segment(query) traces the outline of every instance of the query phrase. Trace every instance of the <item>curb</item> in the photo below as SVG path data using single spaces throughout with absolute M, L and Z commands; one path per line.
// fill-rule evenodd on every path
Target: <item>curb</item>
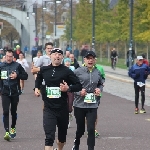
M 121 77 L 117 77 L 107 74 L 106 73 L 106 77 L 117 80 L 128 83 L 134 83 L 134 81 L 127 79 L 122 79 Z M 146 84 L 146 86 L 144 87 L 150 88 L 150 84 Z

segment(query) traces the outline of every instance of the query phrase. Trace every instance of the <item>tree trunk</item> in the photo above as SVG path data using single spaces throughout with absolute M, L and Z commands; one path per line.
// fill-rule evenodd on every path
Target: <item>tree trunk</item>
M 135 41 L 135 54 L 137 54 L 137 43 Z
M 102 62 L 102 47 L 100 42 L 100 62 Z
M 148 51 L 149 47 L 149 43 L 147 43 L 147 59 L 148 61 L 148 56 L 149 52 Z
M 127 55 L 127 44 L 125 40 L 125 60 L 124 64 L 126 65 Z
M 110 43 L 109 41 L 107 45 L 108 57 L 108 64 L 110 61 Z

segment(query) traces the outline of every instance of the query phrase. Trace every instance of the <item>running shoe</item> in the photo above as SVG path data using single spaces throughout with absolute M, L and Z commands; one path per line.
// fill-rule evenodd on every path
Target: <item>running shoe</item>
M 72 113 L 69 113 L 69 121 L 72 121 L 73 120 L 73 116 Z
M 96 129 L 95 131 L 95 137 L 101 136 L 100 135 Z
M 146 113 L 145 109 L 143 107 L 140 111 L 140 113 Z
M 15 138 L 16 136 L 16 128 L 11 128 L 10 133 L 11 138 Z
M 135 114 L 138 114 L 139 113 L 139 109 L 137 108 L 135 108 Z
M 6 132 L 4 136 L 4 140 L 10 141 L 11 137 L 9 133 L 10 132 Z

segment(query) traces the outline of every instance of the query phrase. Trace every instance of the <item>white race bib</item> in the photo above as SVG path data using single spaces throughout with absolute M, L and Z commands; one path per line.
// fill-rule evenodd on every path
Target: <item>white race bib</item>
M 7 79 L 8 78 L 7 73 L 7 71 L 1 71 L 1 79 Z
M 140 87 L 144 86 L 145 84 L 141 82 L 137 82 L 137 85 Z
M 48 87 L 46 86 L 47 97 L 50 98 L 60 98 L 61 96 L 61 92 L 59 87 Z
M 84 99 L 84 102 L 87 103 L 96 103 L 96 99 L 94 94 L 92 93 L 87 93 L 87 94 Z

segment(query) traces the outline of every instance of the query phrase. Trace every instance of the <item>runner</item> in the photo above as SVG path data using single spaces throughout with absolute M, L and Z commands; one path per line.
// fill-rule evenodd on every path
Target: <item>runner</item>
M 4 136 L 4 139 L 9 141 L 10 139 L 15 137 L 16 135 L 16 128 L 17 112 L 17 106 L 19 101 L 20 89 L 20 79 L 23 80 L 27 80 L 28 76 L 23 67 L 18 63 L 13 61 L 13 51 L 11 50 L 7 50 L 6 53 L 6 62 L 1 63 L 0 66 L 1 77 L 0 82 L 1 95 L 2 99 L 3 115 L 4 129 L 5 127 L 6 132 Z M 9 108 L 11 110 L 11 112 L 12 118 L 12 122 L 10 132 L 9 129 Z M 10 108 L 10 104 L 11 105 L 11 109 Z
M 138 103 L 139 105 L 139 91 L 141 91 L 141 98 L 142 96 L 141 103 L 141 108 L 140 113 L 146 113 L 146 111 L 144 107 L 145 99 L 145 80 L 146 80 L 148 76 L 150 71 L 148 66 L 145 64 L 143 64 L 143 57 L 141 56 L 137 56 L 137 60 L 136 64 L 135 64 L 131 67 L 129 71 L 129 75 L 134 81 L 135 97 L 135 114 L 138 114 L 139 112 Z
M 70 128 L 70 123 L 73 119 L 73 113 L 72 115 L 73 108 L 74 94 L 73 92 L 67 92 L 68 97 L 68 101 L 69 113 L 69 121 L 68 128 Z M 64 65 L 73 71 L 75 70 L 75 67 L 73 66 L 71 66 L 71 59 L 69 58 L 65 58 L 64 61 Z
M 58 148 L 57 150 L 62 150 L 65 144 L 66 140 L 67 131 L 69 118 L 68 108 L 67 99 L 67 92 L 75 92 L 80 91 L 82 87 L 78 79 L 75 75 L 70 69 L 65 66 L 61 64 L 63 57 L 63 51 L 59 49 L 55 49 L 51 51 L 51 61 L 52 61 L 51 65 L 42 67 L 39 72 L 36 79 L 35 84 L 35 94 L 36 96 L 40 96 L 40 94 L 39 90 L 43 80 L 44 78 L 45 83 L 45 87 L 46 97 L 44 97 L 43 123 L 45 133 L 46 137 L 45 142 L 45 150 L 53 150 L 53 145 L 55 137 L 56 128 L 56 124 L 58 128 L 58 138 L 57 142 Z
M 69 57 L 71 60 L 71 66 L 74 66 L 76 70 L 79 66 L 80 68 L 79 64 L 74 56 L 74 54 L 70 54 Z
M 82 85 L 82 90 L 79 92 L 75 92 L 74 95 L 74 104 L 73 102 L 74 109 L 74 113 L 76 120 L 77 127 L 76 136 L 74 141 L 74 145 L 72 149 L 73 150 L 79 150 L 80 140 L 85 131 L 85 116 L 87 120 L 87 122 L 88 139 L 87 140 L 88 150 L 94 150 L 95 142 L 95 124 L 97 116 L 97 110 L 99 103 L 99 99 L 98 101 L 97 96 L 99 97 L 102 90 L 103 86 L 101 75 L 98 69 L 94 67 L 94 66 L 96 62 L 96 56 L 94 52 L 92 51 L 87 51 L 84 58 L 85 66 L 83 66 L 75 70 L 74 72 L 77 76 L 79 79 Z
M 23 53 L 20 48 L 20 45 L 18 45 L 17 44 L 16 49 L 17 50 L 13 51 L 14 55 L 13 53 L 14 57 L 13 61 L 17 61 L 15 60 L 19 59 L 19 54 L 22 53 Z
M 26 59 L 24 58 L 24 54 L 22 53 L 19 54 L 19 59 L 16 60 L 16 63 L 17 61 L 20 65 L 21 63 L 21 65 L 24 69 L 26 72 L 26 68 L 29 68 L 29 66 Z M 24 91 L 24 80 L 20 80 L 21 93 L 25 92 Z
M 97 64 L 95 64 L 94 67 L 96 68 L 100 71 L 102 79 L 102 83 L 104 87 L 105 77 L 105 73 L 103 67 Z M 98 119 L 96 119 L 95 126 L 95 137 L 101 136 L 100 135 L 100 134 L 97 130 L 96 128 L 98 120 Z M 102 92 L 99 97 L 98 95 L 97 98 L 99 102 L 100 105 L 100 99 L 102 96 Z M 85 66 L 85 64 L 81 65 L 84 66 Z M 98 118 L 98 114 L 97 117 Z M 87 132 L 87 134 L 88 134 L 88 133 Z
M 35 64 L 34 65 L 34 66 L 31 71 L 32 73 L 36 73 L 40 71 L 40 67 L 49 65 L 51 63 L 50 58 L 50 53 L 53 48 L 53 43 L 49 42 L 50 43 L 46 43 L 45 46 L 46 55 L 40 56 L 39 60 L 38 58 Z
M 32 73 L 36 73 L 39 72 L 41 67 L 50 65 L 51 62 L 50 57 L 51 50 L 53 49 L 53 43 L 49 42 L 45 44 L 45 49 L 46 55 L 40 56 L 39 60 L 38 58 L 34 66 L 31 71 Z M 43 92 L 43 88 L 45 88 L 45 82 L 43 79 L 42 85 L 40 90 L 41 92 L 42 98 L 43 100 L 45 95 L 46 96 L 45 94 L 47 93 Z
M 37 61 L 40 57 L 41 55 L 42 57 L 42 51 L 39 50 L 37 53 L 37 56 L 33 58 L 32 67 L 31 66 L 32 70 L 35 65 Z M 35 80 L 37 76 L 37 75 L 36 71 L 35 73 L 33 73 Z

